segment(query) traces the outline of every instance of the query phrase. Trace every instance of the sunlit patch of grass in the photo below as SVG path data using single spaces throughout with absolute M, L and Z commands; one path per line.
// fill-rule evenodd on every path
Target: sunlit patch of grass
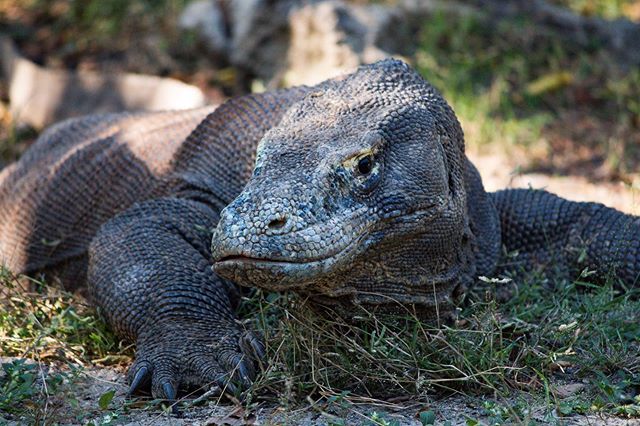
M 13 124 L 6 128 L 0 127 L 0 171 L 3 166 L 17 160 L 22 153 L 26 148 L 36 137 L 36 132 L 31 128 L 17 128 Z
M 59 289 L 48 286 L 40 281 L 14 275 L 5 269 L 0 269 L 0 291 L 3 295 L 2 306 L 0 313 L 0 351 L 6 356 L 17 356 L 43 360 L 73 361 L 81 364 L 85 362 L 107 362 L 113 359 L 114 352 L 120 352 L 125 362 L 131 354 L 130 348 L 120 343 L 95 311 L 70 294 Z M 35 288 L 35 291 L 29 291 L 28 287 Z
M 6 269 L 0 267 L 0 353 L 4 357 L 11 357 L 3 361 L 0 377 L 0 419 L 39 424 L 55 422 L 56 418 L 67 418 L 78 409 L 74 386 L 86 365 L 111 365 L 129 363 L 132 358 L 132 348 L 119 342 L 95 312 L 71 294 L 48 286 L 37 280 L 15 275 Z
M 596 16 L 608 19 L 615 19 L 624 17 L 634 19 L 636 18 L 635 8 L 638 4 L 638 0 L 551 0 L 551 2 L 568 8 L 579 14 L 586 16 Z
M 542 126 L 551 118 L 548 111 L 533 109 L 524 114 L 522 110 L 536 104 L 537 100 L 526 92 L 525 85 L 536 79 L 534 58 L 518 46 L 513 39 L 500 42 L 501 32 L 511 31 L 509 24 L 500 23 L 501 29 L 490 28 L 473 16 L 463 17 L 435 14 L 423 27 L 421 46 L 416 56 L 418 68 L 427 80 L 440 89 L 444 96 L 453 106 L 464 127 L 468 144 L 474 146 L 497 142 L 509 145 L 535 143 L 540 137 Z M 550 55 L 545 46 L 544 61 L 553 60 L 554 55 Z
M 26 148 L 36 137 L 36 133 L 31 127 L 17 126 L 13 119 L 8 107 L 4 102 L 0 101 L 0 170 L 6 165 L 18 159 L 19 157 Z
M 309 400 L 320 401 L 328 407 L 339 399 L 349 405 L 377 400 L 416 401 L 456 393 L 468 395 L 493 395 L 497 404 L 505 403 L 510 409 L 494 409 L 505 419 L 522 419 L 531 414 L 506 403 L 516 400 L 539 400 L 551 414 L 562 408 L 566 414 L 599 411 L 635 417 L 628 399 L 640 379 L 640 291 L 621 292 L 613 283 L 590 289 L 582 282 L 558 282 L 552 290 L 544 280 L 532 278 L 521 283 L 512 298 L 500 303 L 491 297 L 478 297 L 459 312 L 457 321 L 439 326 L 431 325 L 413 315 L 373 315 L 362 307 L 348 313 L 318 306 L 295 295 L 258 294 L 246 304 L 257 318 L 255 326 L 265 335 L 269 353 L 266 369 L 254 386 L 249 400 L 276 400 L 281 406 L 293 408 Z M 564 381 L 587 382 L 579 400 L 560 400 L 554 393 L 555 385 Z M 611 388 L 624 389 L 619 392 L 602 390 Z

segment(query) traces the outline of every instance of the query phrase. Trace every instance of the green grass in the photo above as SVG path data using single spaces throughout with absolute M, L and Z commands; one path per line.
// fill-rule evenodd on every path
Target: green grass
M 84 416 L 78 407 L 77 382 L 82 377 L 84 368 L 91 365 L 124 365 L 132 361 L 132 348 L 119 343 L 93 309 L 88 307 L 78 298 L 68 293 L 46 285 L 41 281 L 13 275 L 8 270 L 0 268 L 0 355 L 14 359 L 1 365 L 5 374 L 0 374 L 0 424 L 3 419 L 38 424 L 54 424 L 57 418 L 77 416 L 76 421 Z
M 249 410 L 265 400 L 289 410 L 312 406 L 337 423 L 362 404 L 378 400 L 391 400 L 397 403 L 444 398 L 459 393 L 483 407 L 484 416 L 494 424 L 527 423 L 532 419 L 531 404 L 543 406 L 550 422 L 553 416 L 603 412 L 625 418 L 640 417 L 640 290 L 620 290 L 611 282 L 599 287 L 580 281 L 559 281 L 553 286 L 540 277 L 530 276 L 518 282 L 509 299 L 497 301 L 498 283 L 482 283 L 459 310 L 455 321 L 436 326 L 413 315 L 373 315 L 363 309 L 354 315 L 319 307 L 293 294 L 257 293 L 243 303 L 244 320 L 265 336 L 268 352 L 266 367 L 243 403 Z M 16 361 L 4 365 L 5 375 L 0 381 L 0 413 L 14 419 L 50 419 L 59 414 L 61 398 L 71 401 L 79 396 L 74 386 L 84 367 L 130 361 L 131 350 L 122 347 L 93 312 L 68 295 L 36 281 L 37 292 L 20 292 L 21 280 L 4 271 L 1 280 L 6 293 L 0 317 L 0 343 L 3 354 L 36 360 L 35 364 Z M 565 383 L 583 383 L 582 391 L 561 399 L 555 390 Z M 122 407 L 105 402 L 104 413 L 115 418 L 143 405 Z M 369 415 L 371 424 L 393 424 L 381 409 Z M 55 369 L 43 375 L 48 366 Z
M 586 16 L 597 16 L 607 19 L 628 18 L 632 19 L 637 18 L 637 14 L 632 13 L 632 6 L 637 6 L 638 0 L 551 0 L 550 3 L 555 3 L 561 6 L 567 7 L 577 13 Z
M 20 31 L 27 29 L 21 25 L 36 25 L 40 30 L 35 34 L 35 38 L 54 37 L 48 43 L 62 43 L 61 49 L 63 54 L 88 54 L 102 49 L 112 52 L 129 43 L 127 40 L 129 33 L 137 31 L 161 30 L 167 32 L 173 32 L 173 21 L 186 4 L 188 0 L 113 0 L 106 2 L 95 0 L 70 0 L 66 1 L 50 0 L 7 0 L 0 8 L 0 19 L 4 18 L 12 25 L 8 29 L 14 31 L 13 36 L 21 39 L 28 35 Z
M 9 122 L 7 126 L 0 125 L 0 171 L 4 164 L 10 164 L 11 162 L 16 161 L 29 144 L 36 138 L 36 132 L 30 128 L 17 128 L 13 123 Z
M 46 285 L 40 281 L 14 276 L 5 269 L 0 269 L 0 290 L 4 298 L 0 315 L 0 352 L 5 356 L 24 356 L 35 359 L 44 360 L 48 359 L 81 363 L 90 361 L 105 364 L 117 362 L 118 358 L 113 356 L 114 352 L 123 355 L 125 362 L 131 353 L 130 348 L 119 345 L 113 334 L 98 316 L 94 310 L 72 295 L 63 291 Z M 25 291 L 25 286 L 31 288 Z
M 194 72 L 193 63 L 203 59 L 197 47 L 197 37 L 192 33 L 178 31 L 177 20 L 188 0 L 73 0 L 4 0 L 0 5 L 0 22 L 4 28 L 3 32 L 16 42 L 21 53 L 40 64 L 55 68 L 94 70 L 102 72 L 133 72 L 181 77 Z

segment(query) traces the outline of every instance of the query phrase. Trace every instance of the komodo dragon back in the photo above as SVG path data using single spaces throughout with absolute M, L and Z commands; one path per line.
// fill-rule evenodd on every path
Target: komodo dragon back
M 174 155 L 188 135 L 215 107 L 205 107 L 196 110 L 152 113 L 131 113 L 96 115 L 65 121 L 47 130 L 19 161 L 3 171 L 0 178 L 0 258 L 12 271 L 29 272 L 65 263 L 69 275 L 74 277 L 71 287 L 82 284 L 86 263 L 84 259 L 87 247 L 99 226 L 114 215 L 146 197 L 162 177 L 169 172 Z

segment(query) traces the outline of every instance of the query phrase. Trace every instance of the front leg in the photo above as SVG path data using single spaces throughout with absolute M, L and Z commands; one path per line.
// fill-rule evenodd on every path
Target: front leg
M 226 390 L 233 389 L 232 378 L 246 386 L 254 375 L 253 355 L 262 356 L 262 344 L 250 334 L 243 331 L 236 320 L 233 310 L 239 299 L 238 290 L 233 284 L 220 278 L 211 270 L 210 255 L 211 228 L 215 226 L 219 216 L 203 203 L 177 198 L 166 198 L 135 205 L 103 226 L 91 244 L 88 280 L 90 292 L 107 320 L 120 335 L 136 342 L 136 359 L 129 371 L 132 392 L 150 383 L 153 397 L 174 400 L 179 387 L 217 385 Z
M 597 271 L 596 278 L 603 278 L 612 271 L 628 288 L 637 285 L 640 279 L 640 217 L 628 215 L 598 203 L 572 202 L 542 190 L 512 189 L 496 192 L 491 195 L 500 216 L 503 244 L 508 251 L 519 251 L 517 262 L 527 269 L 540 264 L 549 264 L 574 277 L 586 268 Z

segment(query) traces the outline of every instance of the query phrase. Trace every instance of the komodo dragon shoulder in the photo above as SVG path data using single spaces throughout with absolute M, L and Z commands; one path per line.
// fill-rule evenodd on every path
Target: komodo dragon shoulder
M 218 107 L 181 112 L 118 114 L 86 117 L 65 122 L 46 131 L 20 161 L 0 173 L 0 259 L 15 272 L 56 274 L 68 288 L 85 287 L 115 331 L 137 343 L 136 359 L 129 372 L 132 391 L 148 385 L 156 397 L 174 399 L 179 387 L 215 383 L 228 389 L 249 384 L 255 373 L 254 358 L 264 355 L 262 342 L 235 321 L 238 285 L 299 292 L 326 301 L 384 306 L 400 303 L 419 307 L 426 315 L 446 312 L 479 275 L 498 274 L 502 251 L 517 251 L 519 255 L 508 267 L 527 270 L 553 261 L 555 271 L 571 279 L 585 268 L 613 274 L 625 285 L 634 286 L 640 274 L 640 219 L 597 204 L 570 202 L 544 191 L 514 190 L 486 193 L 478 173 L 465 156 L 463 133 L 452 109 L 438 92 L 402 61 L 385 60 L 319 85 L 239 97 Z

